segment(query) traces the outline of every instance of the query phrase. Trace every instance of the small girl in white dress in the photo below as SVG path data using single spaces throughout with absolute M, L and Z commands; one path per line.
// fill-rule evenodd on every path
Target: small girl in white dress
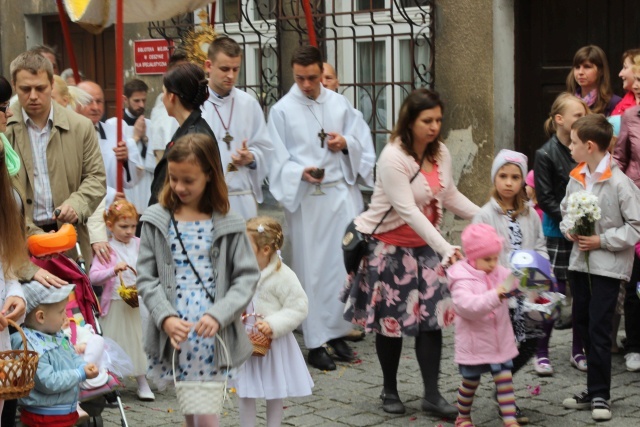
M 101 321 L 104 335 L 114 340 L 127 354 L 133 363 L 134 373 L 138 386 L 137 395 L 140 401 L 155 401 L 155 395 L 151 390 L 146 377 L 147 367 L 147 359 L 142 342 L 143 333 L 142 322 L 144 315 L 141 311 L 143 304 L 136 308 L 130 307 L 119 295 L 117 290 L 120 284 L 118 275 L 120 272 L 126 286 L 135 285 L 136 277 L 129 267 L 136 267 L 139 251 L 140 239 L 134 236 L 138 220 L 138 214 L 133 204 L 125 200 L 117 200 L 104 212 L 104 219 L 107 227 L 111 233 L 109 243 L 112 253 L 108 264 L 102 264 L 97 256 L 95 256 L 89 274 L 93 286 L 103 286 L 101 301 L 102 314 Z
M 247 314 L 255 314 L 263 316 L 257 319 L 249 317 L 250 328 L 255 323 L 255 328 L 273 339 L 270 349 L 264 357 L 253 356 L 240 368 L 236 382 L 237 394 L 239 398 L 240 423 L 241 427 L 254 427 L 256 422 L 256 398 L 266 398 L 267 414 L 267 427 L 276 427 L 281 425 L 283 414 L 283 399 L 310 395 L 314 384 L 308 371 L 304 358 L 292 332 L 306 318 L 308 310 L 308 299 L 295 273 L 280 260 L 280 252 L 284 239 L 281 226 L 275 219 L 268 217 L 256 217 L 247 221 L 247 229 L 261 272 L 255 295 L 247 309 Z

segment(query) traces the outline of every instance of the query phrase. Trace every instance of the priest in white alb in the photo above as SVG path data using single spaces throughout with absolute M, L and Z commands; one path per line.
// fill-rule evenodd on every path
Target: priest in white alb
M 134 79 L 127 82 L 124 86 L 124 98 L 123 125 L 122 129 L 123 137 L 130 145 L 132 140 L 138 150 L 142 165 L 135 166 L 139 169 L 135 172 L 139 177 L 139 181 L 132 186 L 124 187 L 124 193 L 127 200 L 133 203 L 139 215 L 143 214 L 148 204 L 151 192 L 151 185 L 156 164 L 156 159 L 150 147 L 150 141 L 147 135 L 150 128 L 150 120 L 144 117 L 148 90 L 147 84 L 139 79 Z M 117 117 L 112 117 L 105 122 L 113 128 L 117 130 Z
M 242 50 L 236 41 L 227 37 L 218 37 L 210 44 L 205 69 L 209 75 L 209 97 L 202 107 L 202 115 L 213 131 L 216 137 L 227 184 L 231 209 L 247 219 L 257 216 L 257 203 L 263 202 L 262 182 L 267 176 L 272 148 L 262 109 L 255 98 L 235 87 L 242 60 Z
M 306 46 L 297 49 L 292 58 L 292 65 L 295 83 L 287 94 L 271 108 L 268 123 L 269 133 L 275 150 L 269 178 L 271 193 L 284 207 L 292 248 L 292 267 L 303 285 L 309 300 L 309 315 L 303 323 L 304 342 L 309 351 L 308 363 L 321 370 L 332 370 L 337 367 L 323 345 L 330 345 L 339 359 L 352 360 L 353 352 L 342 338 L 352 329 L 352 325 L 342 319 L 343 305 L 338 298 L 347 274 L 343 262 L 341 241 L 347 225 L 357 214 L 349 186 L 355 185 L 366 144 L 371 144 L 371 137 L 362 137 L 362 120 L 345 97 L 323 87 L 321 83 L 323 61 L 320 52 L 316 47 Z
M 358 214 L 364 211 L 364 200 L 359 186 L 361 185 L 373 189 L 374 183 L 374 170 L 376 159 L 376 155 L 373 142 L 370 144 L 365 144 L 364 151 L 361 157 L 361 162 L 358 171 L 358 175 L 356 183 L 350 187 L 350 189 L 356 208 Z M 327 89 L 338 92 L 339 84 L 339 80 L 335 68 L 330 64 L 325 62 L 323 65 L 323 72 L 322 85 Z M 355 110 L 357 115 L 361 116 L 360 125 L 360 133 L 359 137 L 363 140 L 370 140 L 371 130 L 359 110 Z M 364 336 L 358 332 L 354 337 Z M 353 337 L 355 335 L 349 334 Z

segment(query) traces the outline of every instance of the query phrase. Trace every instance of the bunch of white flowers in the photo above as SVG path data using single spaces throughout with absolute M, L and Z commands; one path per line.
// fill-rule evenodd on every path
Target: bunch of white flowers
M 567 204 L 567 214 L 562 220 L 569 230 L 570 234 L 574 234 L 580 236 L 591 236 L 595 234 L 595 222 L 601 219 L 601 209 L 598 203 L 598 197 L 589 192 L 583 190 L 572 194 L 568 197 Z M 584 254 L 587 270 L 590 274 L 589 257 L 589 252 L 587 249 Z M 591 277 L 589 273 L 589 286 L 591 291 Z
M 567 202 L 567 212 L 563 220 L 572 234 L 587 236 L 595 234 L 595 222 L 601 219 L 601 209 L 598 203 L 598 197 L 587 191 L 580 191 L 569 195 Z

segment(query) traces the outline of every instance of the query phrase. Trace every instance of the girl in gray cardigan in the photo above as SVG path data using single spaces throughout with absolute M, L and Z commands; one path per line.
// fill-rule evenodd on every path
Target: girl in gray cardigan
M 253 296 L 259 276 L 259 269 L 245 230 L 245 222 L 239 215 L 229 212 L 229 203 L 223 173 L 213 151 L 218 149 L 212 137 L 201 134 L 189 134 L 177 140 L 168 156 L 168 174 L 157 205 L 149 207 L 141 219 L 143 224 L 138 265 L 138 290 L 150 312 L 144 343 L 150 362 L 149 377 L 162 388 L 173 382 L 172 355 L 174 349 L 178 350 L 176 373 L 178 381 L 214 381 L 227 374 L 228 368 L 237 368 L 251 356 L 252 348 L 241 321 L 241 314 Z M 219 425 L 217 415 L 185 415 L 187 427 Z M 214 339 L 217 333 L 229 349 L 230 359 L 226 361 Z

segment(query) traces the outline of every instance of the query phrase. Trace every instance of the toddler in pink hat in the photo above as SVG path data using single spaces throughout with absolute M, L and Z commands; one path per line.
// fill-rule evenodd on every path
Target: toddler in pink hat
M 457 404 L 459 413 L 455 423 L 455 427 L 472 427 L 471 408 L 476 390 L 479 385 L 481 374 L 490 372 L 497 387 L 497 397 L 504 426 L 511 427 L 520 426 L 515 418 L 516 410 L 511 370 L 513 366 L 512 359 L 518 355 L 515 339 L 509 316 L 507 300 L 508 292 L 515 286 L 514 279 L 509 270 L 499 264 L 499 257 L 504 241 L 490 225 L 480 223 L 467 226 L 462 233 L 462 246 L 467 258 L 452 265 L 447 271 L 455 315 L 455 362 L 459 364 L 462 381 L 459 387 Z
M 501 252 L 503 243 L 503 238 L 499 236 L 494 228 L 486 224 L 479 223 L 470 225 L 465 228 L 461 236 L 463 250 L 470 264 L 475 268 L 477 268 L 487 273 L 491 273 L 495 264 L 490 270 L 486 267 L 480 268 L 477 267 L 476 260 L 481 259 L 481 266 L 485 258 L 491 258 Z
M 525 189 L 527 197 L 528 197 L 530 206 L 537 212 L 541 220 L 543 219 L 543 210 L 539 207 L 538 202 L 536 196 L 534 174 L 534 170 L 530 170 L 527 175 L 525 181 Z

